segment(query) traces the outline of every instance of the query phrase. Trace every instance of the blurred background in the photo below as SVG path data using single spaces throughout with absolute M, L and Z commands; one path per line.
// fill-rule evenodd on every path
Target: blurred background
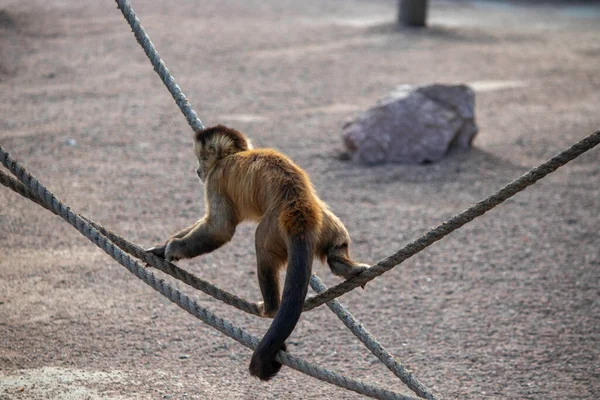
M 275 147 L 288 155 L 309 173 L 318 193 L 346 225 L 352 238 L 355 259 L 373 264 L 600 127 L 600 1 L 469 1 L 429 0 L 421 28 L 404 26 L 401 2 L 391 0 L 303 1 L 188 0 L 162 1 L 135 0 L 132 5 L 163 59 L 206 126 L 223 123 L 244 131 L 258 147 Z M 600 233 L 600 152 L 595 149 L 376 280 L 340 299 L 390 352 L 406 363 L 421 381 L 445 398 L 594 399 L 600 397 Z M 204 210 L 203 189 L 196 176 L 191 130 L 155 73 L 113 1 L 0 0 L 0 144 L 72 208 L 146 248 L 199 218 Z M 0 190 L 0 399 L 68 398 L 323 399 L 356 399 L 357 395 L 321 382 L 286 368 L 268 385 L 251 378 L 246 370 L 251 352 L 199 322 L 147 288 L 58 218 L 5 188 Z M 475 118 L 479 131 L 470 150 L 452 151 L 440 161 L 424 165 L 389 164 L 371 167 L 340 159 L 344 149 L 341 127 L 401 84 L 466 84 L 475 92 Z M 325 306 L 304 315 L 288 343 L 289 352 L 342 373 L 407 394 L 408 390 L 357 341 Z M 260 299 L 255 270 L 254 224 L 240 225 L 231 244 L 202 258 L 181 262 L 179 266 L 253 301 Z M 257 336 L 269 325 L 174 282 L 200 303 Z M 340 281 L 318 263 L 314 270 L 330 286 Z M 423 12 L 422 4 L 408 4 L 414 13 Z

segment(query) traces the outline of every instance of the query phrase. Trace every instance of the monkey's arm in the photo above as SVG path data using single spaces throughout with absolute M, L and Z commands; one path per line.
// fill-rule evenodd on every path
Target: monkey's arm
M 186 258 L 192 258 L 212 251 L 220 247 L 224 244 L 231 240 L 235 232 L 237 221 L 234 210 L 230 202 L 224 197 L 214 193 L 210 193 L 208 197 L 208 211 L 204 218 L 195 225 L 185 234 L 180 237 L 175 237 L 169 240 L 164 251 L 164 257 L 169 261 L 173 261 Z
M 203 219 L 197 221 L 188 227 L 185 228 L 179 231 L 173 235 L 172 236 L 170 239 L 177 238 L 181 238 L 185 236 L 191 231 L 197 227 L 197 226 L 203 222 Z
M 186 235 L 204 221 L 200 219 L 193 224 L 179 231 L 173 235 L 162 244 L 146 249 L 147 252 L 151 252 L 157 256 L 164 258 L 165 256 L 165 251 L 168 244 L 171 239 L 184 237 Z

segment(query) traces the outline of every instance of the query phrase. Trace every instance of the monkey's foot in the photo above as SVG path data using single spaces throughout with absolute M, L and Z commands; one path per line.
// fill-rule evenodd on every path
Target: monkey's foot
M 366 264 L 355 264 L 350 271 L 346 274 L 344 274 L 344 278 L 347 280 L 352 278 L 358 275 L 366 270 L 370 267 Z M 365 289 L 366 283 L 362 285 L 361 286 L 362 289 Z
M 357 264 L 344 271 L 342 276 L 347 280 L 352 278 L 369 268 L 370 267 L 365 264 Z
M 257 303 L 259 310 L 259 317 L 266 318 L 274 318 L 277 312 L 277 309 L 271 310 L 265 310 L 265 306 L 263 301 L 261 301 Z

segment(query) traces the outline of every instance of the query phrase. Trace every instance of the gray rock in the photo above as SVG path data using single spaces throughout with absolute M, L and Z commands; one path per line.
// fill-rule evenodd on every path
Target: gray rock
M 362 113 L 343 126 L 343 139 L 348 152 L 352 159 L 371 165 L 390 162 L 394 163 L 417 164 L 437 161 L 445 155 L 451 146 L 457 146 L 461 148 L 469 148 L 478 130 L 474 118 L 474 92 L 467 85 L 436 85 L 417 86 L 403 85 L 398 87 L 385 98 L 379 101 L 376 106 Z

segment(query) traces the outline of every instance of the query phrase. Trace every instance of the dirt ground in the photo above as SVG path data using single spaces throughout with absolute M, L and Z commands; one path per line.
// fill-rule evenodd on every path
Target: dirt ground
M 394 30 L 396 1 L 163 1 L 134 1 L 133 6 L 158 49 L 205 124 L 225 123 L 247 132 L 257 146 L 278 147 L 308 171 L 320 195 L 344 221 L 353 238 L 356 258 L 373 263 L 600 127 L 600 4 L 582 3 L 431 1 L 428 30 Z M 597 399 L 600 395 L 600 149 L 594 150 L 361 289 L 340 299 L 366 327 L 425 384 L 447 399 Z M 137 243 L 149 247 L 198 218 L 204 205 L 191 148 L 191 131 L 139 47 L 113 1 L 36 0 L 0 2 L 0 144 L 70 206 Z M 148 288 L 60 219 L 5 188 L 0 188 L 0 399 L 353 399 L 361 397 L 286 368 L 269 384 L 248 376 L 250 351 L 212 330 Z M 423 166 L 397 165 L 367 168 L 339 160 L 341 124 L 401 83 L 467 83 L 475 88 L 479 133 L 470 152 L 453 153 L 441 162 Z M 344 374 L 408 394 L 408 390 L 355 339 L 325 306 L 304 315 L 288 343 L 290 352 Z M 179 263 L 208 280 L 252 300 L 258 300 L 252 224 L 240 226 L 232 244 L 203 258 Z M 258 336 L 269 324 L 174 283 L 205 306 Z M 330 286 L 339 281 L 319 264 L 315 270 Z

